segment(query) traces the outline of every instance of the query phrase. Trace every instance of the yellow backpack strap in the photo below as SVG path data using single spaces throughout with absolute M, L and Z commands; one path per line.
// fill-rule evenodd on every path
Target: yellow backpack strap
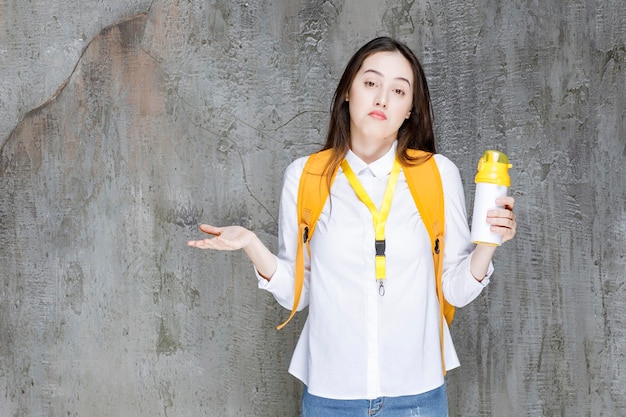
M 318 219 L 329 194 L 329 186 L 325 170 L 333 149 L 328 149 L 309 156 L 303 170 L 299 185 L 297 201 L 298 229 L 297 249 L 295 263 L 294 303 L 290 314 L 287 320 L 276 328 L 281 330 L 294 316 L 298 307 L 304 283 L 304 245 L 310 255 L 309 243 L 314 231 Z M 331 174 L 334 181 L 337 170 Z
M 442 285 L 444 242 L 444 202 L 442 180 L 434 156 L 426 152 L 415 150 L 411 150 L 409 155 L 419 160 L 415 165 L 403 166 L 405 177 L 410 191 L 430 237 L 434 264 L 436 283 L 436 290 L 440 308 L 440 317 L 444 317 L 449 326 L 454 316 L 454 307 L 444 299 Z M 443 321 L 440 325 L 440 342 L 444 376 L 446 372 L 444 357 L 444 332 Z

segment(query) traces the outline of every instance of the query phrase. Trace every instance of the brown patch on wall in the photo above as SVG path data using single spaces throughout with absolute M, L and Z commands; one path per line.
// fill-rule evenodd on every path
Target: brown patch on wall
M 106 28 L 90 42 L 71 74 L 50 99 L 37 108 L 30 111 L 9 136 L 0 149 L 0 175 L 14 175 L 20 172 L 38 170 L 42 162 L 42 149 L 46 150 L 46 143 L 57 137 L 62 137 L 63 158 L 68 162 L 75 160 L 81 152 L 77 142 L 102 139 L 102 128 L 110 127 L 117 122 L 111 118 L 119 115 L 111 114 L 115 109 L 126 110 L 121 119 L 129 120 L 130 132 L 140 136 L 147 124 L 141 120 L 164 112 L 164 97 L 160 86 L 162 75 L 155 60 L 142 49 L 141 45 L 148 15 L 142 13 Z

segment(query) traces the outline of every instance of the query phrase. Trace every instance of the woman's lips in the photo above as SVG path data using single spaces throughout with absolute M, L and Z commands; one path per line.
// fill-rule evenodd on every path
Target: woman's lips
M 376 110 L 371 112 L 368 115 L 378 120 L 386 120 L 387 118 L 385 114 L 381 111 Z

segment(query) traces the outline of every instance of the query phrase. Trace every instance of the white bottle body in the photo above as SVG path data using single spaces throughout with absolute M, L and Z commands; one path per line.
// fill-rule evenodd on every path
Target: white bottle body
M 502 235 L 490 231 L 491 226 L 487 221 L 487 212 L 492 209 L 503 208 L 503 206 L 497 206 L 495 202 L 497 198 L 502 197 L 507 195 L 508 187 L 503 185 L 481 182 L 477 182 L 476 187 L 471 232 L 471 239 L 474 244 L 485 244 L 495 246 L 500 246 L 502 242 Z

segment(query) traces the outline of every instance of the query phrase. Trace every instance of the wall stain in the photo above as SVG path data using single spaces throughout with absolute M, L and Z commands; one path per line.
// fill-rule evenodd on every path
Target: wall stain
M 68 266 L 65 272 L 64 283 L 65 281 L 65 294 L 66 300 L 75 314 L 80 315 L 82 310 L 82 305 L 85 300 L 84 289 L 83 290 L 84 282 L 84 273 L 80 264 L 76 262 L 72 262 Z
M 166 328 L 164 319 L 161 319 L 158 334 L 156 346 L 156 351 L 157 355 L 170 355 L 175 354 L 179 347 L 179 341 L 174 338 L 170 331 Z
M 196 228 L 200 221 L 205 211 L 201 208 L 190 206 L 180 205 L 179 207 L 168 210 L 166 217 L 166 222 L 179 226 L 189 228 Z
M 387 8 L 382 18 L 386 28 L 391 36 L 395 38 L 399 38 L 405 35 L 409 35 L 415 33 L 415 25 L 413 21 L 411 9 L 416 0 L 403 0 L 400 5 Z

